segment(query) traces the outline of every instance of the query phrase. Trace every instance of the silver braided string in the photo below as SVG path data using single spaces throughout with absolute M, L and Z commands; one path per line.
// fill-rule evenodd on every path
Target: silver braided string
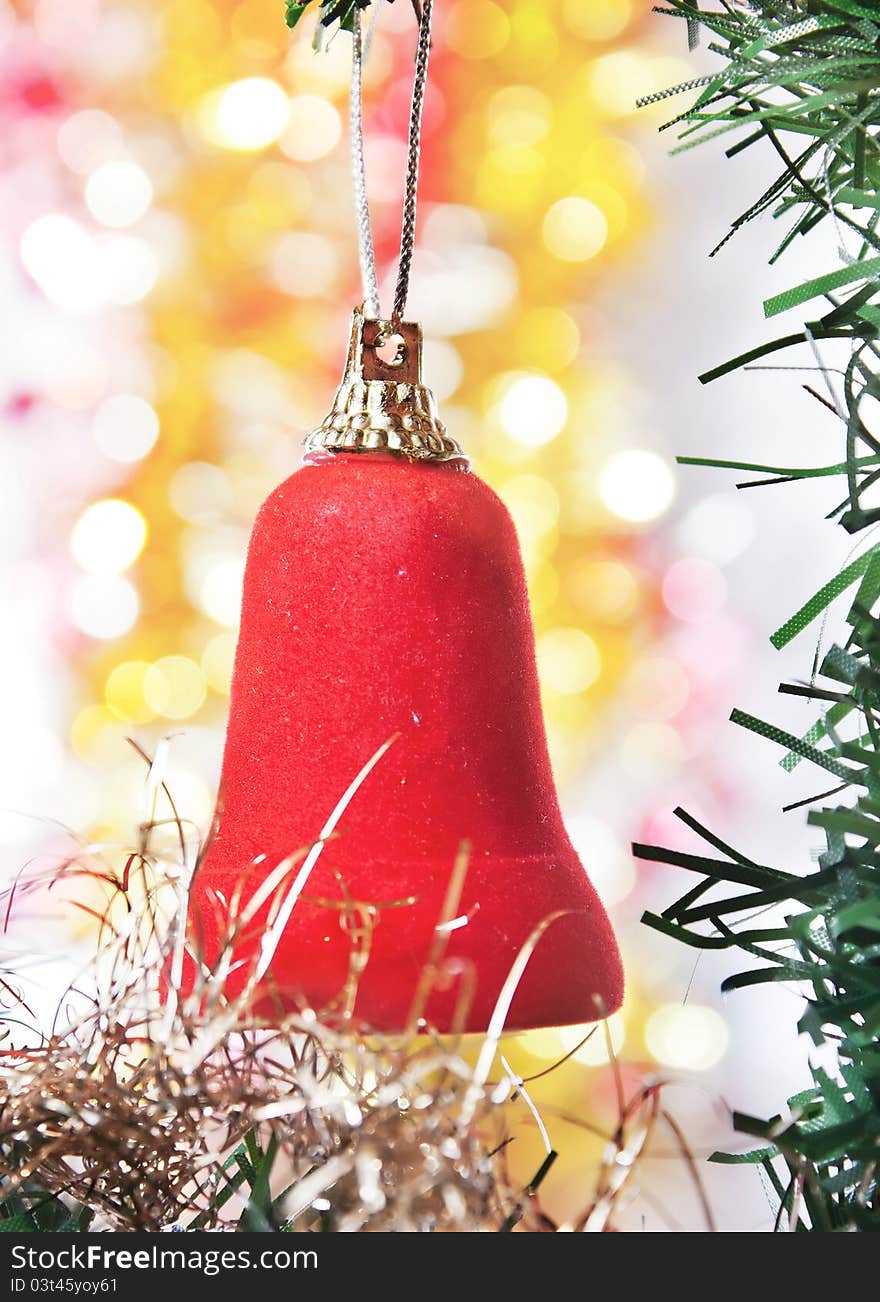
M 362 38 L 360 11 L 355 7 L 353 31 L 353 51 L 350 109 L 352 165 L 361 275 L 366 314 L 374 319 L 381 319 L 375 251 L 367 191 L 364 151 L 363 102 L 363 64 L 382 1 L 376 0 L 375 13 L 365 43 Z M 408 147 L 398 274 L 394 298 L 393 321 L 400 321 L 405 311 L 415 244 L 422 115 L 430 55 L 433 0 L 422 0 L 408 136 Z
M 399 321 L 402 317 L 406 306 L 415 241 L 422 116 L 431 43 L 431 28 L 433 0 L 422 0 L 408 139 L 408 151 L 398 275 L 394 299 L 393 319 Z
M 364 147 L 362 83 L 364 54 L 360 10 L 354 9 L 352 68 L 350 99 L 350 125 L 352 166 L 360 268 L 365 311 L 368 316 L 379 319 L 380 307 L 376 260 L 366 183 Z

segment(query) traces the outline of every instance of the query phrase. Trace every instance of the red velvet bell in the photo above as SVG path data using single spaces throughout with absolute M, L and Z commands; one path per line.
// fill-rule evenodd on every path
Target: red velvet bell
M 307 464 L 273 492 L 259 512 L 250 544 L 215 834 L 193 884 L 191 932 L 211 963 L 216 957 L 224 907 L 240 887 L 239 912 L 281 861 L 299 851 L 284 885 L 288 886 L 345 790 L 382 744 L 397 737 L 355 793 L 304 884 L 260 985 L 263 1009 L 336 1006 L 352 971 L 353 932 L 366 923 L 370 954 L 356 981 L 353 1012 L 358 1021 L 383 1032 L 404 1028 L 441 920 L 454 863 L 463 841 L 471 846 L 463 891 L 443 936 L 453 977 L 433 989 L 423 1012 L 439 1031 L 452 1027 L 456 1007 L 468 1010 L 462 1030 L 484 1030 L 517 954 L 541 921 L 563 910 L 538 942 L 513 999 L 508 1028 L 584 1023 L 620 1006 L 623 982 L 619 953 L 607 916 L 565 832 L 548 760 L 524 573 L 512 520 L 497 495 L 469 470 L 440 426 L 413 360 L 403 380 L 364 379 L 369 324 L 356 317 L 348 369 L 333 415 L 311 439 L 311 447 L 368 446 L 370 451 L 329 451 L 319 464 Z M 228 987 L 237 990 L 257 960 L 268 904 L 241 934 Z M 418 337 L 410 333 L 402 351 L 418 352 Z M 391 366 L 372 356 L 372 374 Z

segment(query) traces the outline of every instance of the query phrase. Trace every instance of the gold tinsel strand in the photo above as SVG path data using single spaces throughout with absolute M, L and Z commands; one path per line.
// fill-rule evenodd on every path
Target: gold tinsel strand
M 0 1068 L 0 1194 L 18 1193 L 30 1207 L 53 1195 L 94 1212 L 93 1229 L 158 1231 L 170 1228 L 376 1232 L 608 1231 L 613 1230 L 660 1112 L 661 1083 L 648 1080 L 626 1101 L 621 1088 L 618 1118 L 593 1183 L 585 1171 L 581 1214 L 561 1228 L 542 1210 L 536 1193 L 555 1156 L 552 1150 L 526 1189 L 512 1181 L 506 1168 L 512 1109 L 529 1098 L 526 1082 L 513 1073 L 489 1036 L 473 1066 L 462 1039 L 437 1037 L 421 1022 L 411 1034 L 380 1038 L 357 1026 L 345 1012 L 305 1010 L 272 1023 L 254 1014 L 246 993 L 227 1000 L 223 987 L 225 956 L 210 969 L 182 933 L 190 872 L 183 822 L 145 822 L 136 849 L 122 855 L 117 847 L 89 846 L 57 871 L 24 875 L 3 901 L 9 939 L 14 939 L 17 919 L 51 892 L 97 918 L 101 945 L 59 1003 L 52 1027 L 44 1032 L 35 1024 L 17 1041 L 29 1009 L 14 968 L 2 978 L 7 1001 L 19 1004 L 5 1031 Z M 104 908 L 83 902 L 81 883 L 102 889 Z M 158 847 L 170 828 L 178 844 L 176 853 Z M 228 937 L 246 920 L 228 914 Z M 505 1069 L 496 1079 L 488 1074 L 497 1059 Z M 181 979 L 183 951 L 193 977 Z

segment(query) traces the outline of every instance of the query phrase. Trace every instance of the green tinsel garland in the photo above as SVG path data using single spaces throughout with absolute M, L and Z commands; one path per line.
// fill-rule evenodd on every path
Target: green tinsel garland
M 676 813 L 718 854 L 717 858 L 636 845 L 638 856 L 694 871 L 701 880 L 661 914 L 645 914 L 646 924 L 696 948 L 740 951 L 759 963 L 726 980 L 723 990 L 787 981 L 810 994 L 797 1029 L 836 1050 L 836 1071 L 813 1067 L 811 1088 L 788 1101 L 784 1114 L 767 1120 L 736 1114 L 736 1128 L 765 1142 L 748 1154 L 715 1154 L 713 1161 L 754 1163 L 764 1169 L 779 1198 L 777 1225 L 802 1231 L 880 1230 L 877 1164 L 880 1159 L 880 618 L 880 546 L 867 532 L 858 559 L 829 581 L 771 637 L 775 648 L 787 645 L 847 589 L 856 589 L 837 643 L 813 669 L 808 685 L 783 684 L 779 690 L 817 703 L 821 714 L 800 738 L 736 710 L 732 720 L 787 749 L 782 764 L 788 771 L 805 761 L 834 776 L 835 787 L 793 807 L 810 806 L 806 821 L 824 832 L 826 849 L 798 875 L 754 862 L 725 844 L 681 810 Z M 864 499 L 880 476 L 880 431 L 870 432 L 869 403 L 880 396 L 880 147 L 880 4 L 853 0 L 769 0 L 706 11 L 684 0 L 656 12 L 686 20 L 691 47 L 700 31 L 711 34 L 709 49 L 726 61 L 721 71 L 666 92 L 701 90 L 695 102 L 666 126 L 681 126 L 679 150 L 734 132 L 728 158 L 754 145 L 770 149 L 782 165 L 778 177 L 734 222 L 723 244 L 745 224 L 768 213 L 786 226 L 771 263 L 822 222 L 835 221 L 839 263 L 763 303 L 767 319 L 799 309 L 803 320 L 789 333 L 759 344 L 699 378 L 705 383 L 797 344 L 811 348 L 819 384 L 807 390 L 841 419 L 845 436 L 839 464 L 803 468 L 681 457 L 680 463 L 747 471 L 770 483 L 836 475 L 844 482 L 841 499 L 828 516 L 856 535 L 880 520 L 880 509 Z M 839 384 L 823 362 L 822 349 L 846 350 Z M 766 925 L 765 910 L 785 907 L 783 924 Z

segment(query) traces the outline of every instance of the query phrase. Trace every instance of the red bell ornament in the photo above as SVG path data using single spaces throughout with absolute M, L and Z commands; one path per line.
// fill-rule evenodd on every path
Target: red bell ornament
M 513 522 L 497 495 L 475 475 L 439 421 L 432 395 L 421 383 L 421 335 L 414 324 L 397 326 L 397 357 L 381 360 L 389 329 L 355 312 L 346 372 L 331 415 L 306 441 L 307 463 L 272 493 L 258 514 L 250 544 L 219 799 L 212 838 L 192 885 L 190 934 L 210 965 L 218 959 L 226 903 L 237 897 L 239 915 L 282 862 L 290 858 L 275 908 L 344 792 L 378 748 L 395 738 L 355 792 L 300 888 L 270 958 L 259 961 L 272 905 L 257 907 L 234 943 L 227 988 L 235 993 L 258 968 L 257 1002 L 261 1010 L 343 1007 L 360 1023 L 383 1032 L 403 1029 L 441 931 L 447 978 L 433 984 L 422 1012 L 434 1028 L 484 1031 L 519 952 L 542 921 L 557 914 L 537 944 L 516 989 L 506 1026 L 524 1028 L 588 1022 L 615 1010 L 622 1000 L 622 965 L 608 918 L 566 834 L 553 781 L 544 731 L 525 578 Z M 463 842 L 470 846 L 463 886 L 452 918 L 443 915 L 451 875 Z

